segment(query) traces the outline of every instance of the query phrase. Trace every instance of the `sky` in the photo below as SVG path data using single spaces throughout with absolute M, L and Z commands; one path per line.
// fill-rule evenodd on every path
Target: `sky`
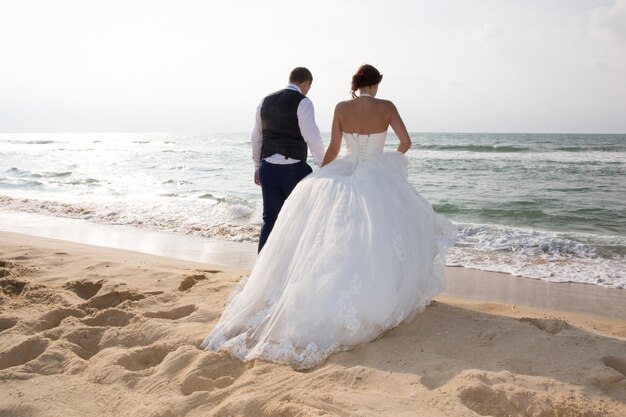
M 291 68 L 306 65 L 315 77 L 309 96 L 314 102 L 319 129 L 329 132 L 335 103 L 349 99 L 349 84 L 353 73 L 363 62 L 374 65 L 385 75 L 377 97 L 394 101 L 410 132 L 481 132 L 626 133 L 626 0 L 317 0 L 304 2 L 275 0 L 254 1 L 244 0 L 0 0 L 0 132 L 245 132 L 252 129 L 255 109 L 265 95 L 285 86 Z

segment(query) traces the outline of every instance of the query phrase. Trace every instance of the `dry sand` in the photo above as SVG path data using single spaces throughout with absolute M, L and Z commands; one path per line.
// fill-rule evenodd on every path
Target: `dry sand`
M 576 287 L 574 299 L 563 299 L 561 285 L 498 275 L 498 282 L 506 282 L 507 294 L 519 293 L 520 298 L 490 297 L 492 290 L 467 274 L 489 279 L 485 273 L 454 268 L 447 271 L 451 287 L 411 323 L 401 325 L 374 342 L 349 352 L 333 355 L 324 365 L 307 372 L 296 372 L 287 366 L 259 361 L 244 364 L 223 353 L 205 352 L 198 346 L 220 316 L 226 297 L 247 271 L 11 233 L 0 233 L 0 416 L 478 416 L 532 416 L 537 417 L 626 416 L 626 292 L 590 286 Z M 459 298 L 473 290 L 483 297 Z M 528 298 L 530 307 L 509 301 Z

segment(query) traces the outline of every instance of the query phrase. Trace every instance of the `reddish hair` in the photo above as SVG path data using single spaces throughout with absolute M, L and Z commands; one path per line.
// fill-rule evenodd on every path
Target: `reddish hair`
M 356 97 L 355 92 L 360 88 L 379 84 L 383 77 L 381 73 L 373 66 L 368 64 L 363 64 L 352 77 L 351 92 L 352 96 Z

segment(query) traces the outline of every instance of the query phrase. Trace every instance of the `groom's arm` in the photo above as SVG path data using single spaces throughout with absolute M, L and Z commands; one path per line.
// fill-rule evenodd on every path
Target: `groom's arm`
M 324 148 L 319 128 L 316 124 L 313 103 L 309 98 L 304 98 L 300 103 L 297 110 L 297 114 L 300 131 L 312 155 L 316 165 L 320 166 L 324 157 Z
M 252 159 L 255 165 L 255 169 L 254 180 L 255 184 L 260 185 L 259 177 L 258 176 L 258 172 L 260 161 L 262 145 L 262 125 L 260 113 L 263 102 L 262 100 L 257 108 L 255 116 L 255 125 L 251 134 L 252 155 Z

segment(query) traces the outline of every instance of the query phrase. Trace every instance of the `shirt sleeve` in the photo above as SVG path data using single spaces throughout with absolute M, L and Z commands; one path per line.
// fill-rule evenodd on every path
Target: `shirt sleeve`
M 255 123 L 254 128 L 251 135 L 252 155 L 252 159 L 255 165 L 255 168 L 258 169 L 260 161 L 262 145 L 262 131 L 261 114 L 261 109 L 263 101 L 257 107 L 255 118 Z
M 323 161 L 324 155 L 324 148 L 321 136 L 320 131 L 315 121 L 314 109 L 312 101 L 308 98 L 305 98 L 300 101 L 297 111 L 298 120 L 300 131 L 312 155 L 316 165 L 320 166 Z

